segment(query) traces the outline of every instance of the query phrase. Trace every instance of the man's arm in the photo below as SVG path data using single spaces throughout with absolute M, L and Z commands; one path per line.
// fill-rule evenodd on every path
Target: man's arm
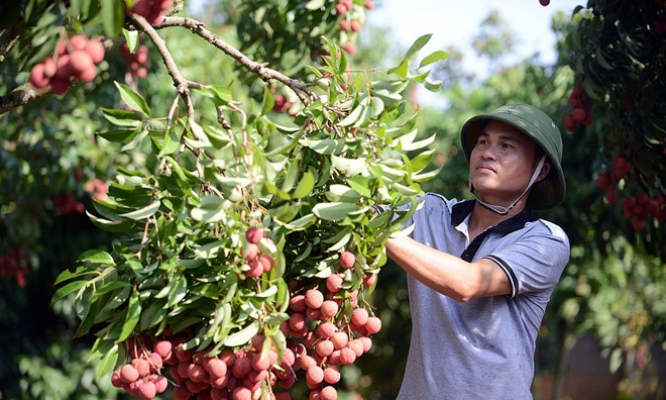
M 426 286 L 459 302 L 464 302 L 478 298 L 499 295 L 506 295 L 511 294 L 511 288 L 509 280 L 505 272 L 496 264 L 492 261 L 487 259 L 480 259 L 470 263 L 450 254 L 431 248 L 409 237 L 391 238 L 386 243 L 387 254 L 407 272 Z

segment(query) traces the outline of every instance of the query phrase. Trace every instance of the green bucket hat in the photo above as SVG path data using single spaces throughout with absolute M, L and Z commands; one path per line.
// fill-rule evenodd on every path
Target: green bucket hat
M 461 128 L 461 140 L 462 148 L 468 161 L 470 160 L 470 154 L 477 141 L 479 135 L 489 120 L 497 120 L 508 124 L 520 130 L 533 139 L 547 155 L 552 167 L 546 178 L 534 185 L 527 202 L 534 210 L 546 210 L 554 208 L 563 200 L 565 193 L 565 181 L 561 163 L 563 145 L 560 131 L 557 126 L 549 116 L 539 109 L 533 106 L 521 103 L 512 103 L 501 107 L 490 113 L 477 115 L 469 119 Z

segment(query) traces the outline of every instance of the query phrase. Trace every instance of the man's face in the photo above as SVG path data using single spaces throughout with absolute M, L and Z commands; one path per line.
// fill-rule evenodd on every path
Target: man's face
M 491 120 L 486 125 L 479 137 L 470 155 L 470 174 L 474 188 L 478 191 L 480 199 L 491 204 L 508 205 L 515 201 L 523 192 L 527 186 L 538 163 L 536 152 L 538 146 L 532 139 L 519 130 L 505 123 Z

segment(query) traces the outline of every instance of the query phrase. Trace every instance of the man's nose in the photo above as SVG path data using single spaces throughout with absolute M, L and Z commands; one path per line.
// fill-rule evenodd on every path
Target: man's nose
M 482 148 L 481 153 L 481 157 L 484 159 L 495 159 L 495 154 L 496 150 L 495 146 L 491 145 L 487 145 Z

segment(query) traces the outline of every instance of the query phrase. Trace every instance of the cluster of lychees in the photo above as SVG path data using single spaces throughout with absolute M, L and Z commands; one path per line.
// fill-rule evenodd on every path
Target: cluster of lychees
M 128 44 L 124 42 L 120 49 L 120 53 L 124 60 L 126 61 L 130 68 L 129 72 L 133 78 L 145 79 L 147 76 L 147 68 L 150 66 L 150 62 L 148 58 L 148 48 L 144 45 L 139 46 L 134 53 L 130 52 Z
M 172 336 L 167 332 L 153 344 L 149 338 L 133 339 L 128 342 L 131 361 L 113 372 L 112 384 L 141 399 L 151 399 L 165 390 L 168 382 L 162 372 L 168 366 L 170 376 L 176 385 L 173 389 L 173 400 L 249 400 L 263 398 L 275 400 L 292 400 L 288 391 L 296 382 L 298 373 L 304 375 L 306 385 L 310 390 L 309 399 L 334 400 L 339 397 L 334 386 L 341 379 L 340 366 L 352 364 L 372 347 L 372 341 L 369 336 L 381 330 L 381 320 L 359 305 L 358 290 L 343 289 L 345 282 L 344 274 L 336 273 L 327 278 L 323 291 L 316 287 L 305 288 L 291 297 L 288 308 L 289 318 L 280 325 L 280 330 L 287 339 L 287 346 L 279 353 L 272 339 L 260 334 L 255 335 L 248 345 L 234 349 L 227 348 L 211 357 L 212 348 L 197 351 L 182 348 L 188 338 Z M 249 268 L 242 271 L 247 278 L 257 278 L 273 268 L 273 257 L 261 252 L 259 244 L 269 240 L 261 227 L 251 227 L 245 232 L 246 244 L 243 254 Z M 338 258 L 341 271 L 353 269 L 356 264 L 356 257 L 351 251 L 343 251 Z M 376 274 L 367 274 L 362 283 L 364 287 L 372 286 L 376 280 Z
M 647 218 L 652 217 L 662 220 L 666 218 L 666 197 L 662 194 L 653 199 L 646 193 L 641 193 L 636 196 L 629 195 L 624 198 L 622 202 L 622 207 L 625 217 L 631 220 L 634 228 L 637 232 L 645 227 L 645 222 Z M 633 164 L 628 158 L 632 156 L 634 152 L 630 147 L 623 155 L 616 155 L 613 159 L 613 168 L 605 172 L 595 180 L 595 186 L 604 191 L 606 200 L 611 204 L 617 203 L 618 197 L 618 183 L 631 171 Z
M 26 279 L 25 278 L 28 273 L 28 261 L 26 257 L 25 249 L 19 247 L 15 247 L 10 250 L 8 255 L 0 255 L 0 277 L 5 276 L 15 279 L 18 286 L 21 288 L 25 287 L 26 283 Z
M 246 261 L 249 268 L 243 272 L 246 277 L 251 278 L 259 278 L 263 273 L 267 273 L 271 271 L 274 265 L 274 258 L 269 254 L 262 254 L 259 243 L 264 237 L 264 233 L 262 229 L 258 227 L 250 227 L 246 232 L 246 236 L 247 244 L 244 255 Z M 267 238 L 266 240 L 271 240 Z
M 131 359 L 131 361 L 117 369 L 113 372 L 111 380 L 113 386 L 124 389 L 128 393 L 135 397 L 139 397 L 143 399 L 153 399 L 156 395 L 165 391 L 168 385 L 168 379 L 160 373 L 165 363 L 173 363 L 174 359 L 171 342 L 164 340 L 158 341 L 151 346 L 150 343 L 139 344 L 133 340 L 128 340 Z M 152 351 L 148 351 L 148 347 L 152 347 Z
M 615 155 L 613 162 L 613 169 L 605 172 L 595 180 L 595 186 L 605 192 L 605 196 L 608 202 L 613 205 L 617 200 L 617 185 L 630 171 L 632 167 L 632 163 L 627 159 L 621 155 Z
M 340 30 L 345 31 L 359 32 L 362 28 L 362 24 L 361 22 L 352 11 L 354 7 L 354 0 L 339 0 L 335 7 L 336 13 L 343 18 L 339 21 Z M 343 45 L 343 49 L 350 54 L 354 54 L 357 50 L 356 46 L 353 42 L 348 42 Z M 374 1 L 370 0 L 364 3 L 364 7 L 368 10 L 374 9 L 375 5 Z
M 664 207 L 666 199 L 665 195 L 661 194 L 655 198 L 650 198 L 647 193 L 641 193 L 637 196 L 626 196 L 622 202 L 622 206 L 625 217 L 632 220 L 633 227 L 637 231 L 641 230 L 645 227 L 646 219 L 652 217 L 662 220 L 666 218 L 666 207 Z
M 281 325 L 280 329 L 289 338 L 288 345 L 297 356 L 293 367 L 294 371 L 304 370 L 307 388 L 311 389 L 310 399 L 330 400 L 337 399 L 337 390 L 332 386 L 340 380 L 339 366 L 352 364 L 372 347 L 372 342 L 369 336 L 380 331 L 381 321 L 378 317 L 370 315 L 367 310 L 358 304 L 358 289 L 349 292 L 342 289 L 344 279 L 342 274 L 333 274 L 326 279 L 326 295 L 317 288 L 311 288 L 300 294 L 295 295 L 289 300 L 290 319 Z M 355 256 L 348 250 L 340 255 L 339 262 L 342 269 L 352 269 L 355 263 Z M 368 274 L 363 281 L 364 286 L 372 286 L 376 279 L 376 274 Z M 347 300 L 349 307 L 344 306 Z
M 564 121 L 565 129 L 570 132 L 574 131 L 579 124 L 589 125 L 593 122 L 593 118 L 591 114 L 591 110 L 593 103 L 591 98 L 587 94 L 581 86 L 575 86 L 570 96 L 570 104 L 572 111 L 571 113 L 566 115 Z
M 145 18 L 148 23 L 152 25 L 158 25 L 164 20 L 164 12 L 169 9 L 172 3 L 172 0 L 134 0 L 132 7 L 127 10 L 130 13 L 137 14 Z
M 106 200 L 108 191 L 108 185 L 103 181 L 97 178 L 92 178 L 85 187 L 85 191 L 91 195 L 94 199 L 101 200 Z
M 81 213 L 85 211 L 85 207 L 83 203 L 81 203 L 73 193 L 65 193 L 57 195 L 51 198 L 51 202 L 60 214 Z
M 105 48 L 99 39 L 88 39 L 82 35 L 76 35 L 68 40 L 61 41 L 57 48 L 57 55 L 53 58 L 49 57 L 32 68 L 30 76 L 30 83 L 36 88 L 42 88 L 51 85 L 51 91 L 55 94 L 63 94 L 67 92 L 73 80 L 84 82 L 91 82 L 97 75 L 97 65 L 104 59 Z

